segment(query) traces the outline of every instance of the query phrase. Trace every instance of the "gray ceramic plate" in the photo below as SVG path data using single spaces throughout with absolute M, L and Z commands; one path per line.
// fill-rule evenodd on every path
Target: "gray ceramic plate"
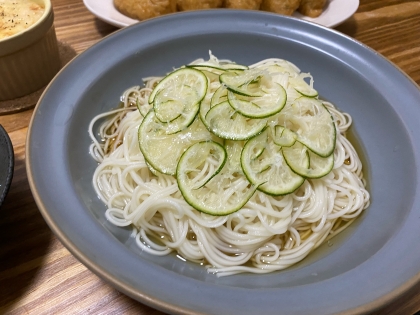
M 121 291 L 144 303 L 171 313 L 247 314 L 327 314 L 341 312 L 359 312 L 371 310 L 396 297 L 420 279 L 420 197 L 418 182 L 420 166 L 420 90 L 410 79 L 377 53 L 357 42 L 332 30 L 303 21 L 259 12 L 240 12 L 218 10 L 178 14 L 148 21 L 124 29 L 106 38 L 73 60 L 50 84 L 36 108 L 30 128 L 27 145 L 27 166 L 30 184 L 38 205 L 45 219 L 66 247 L 89 268 Z M 323 98 L 333 102 L 341 109 L 351 114 L 354 120 L 352 136 L 363 159 L 372 199 L 371 206 L 357 223 L 327 246 L 320 248 L 301 263 L 291 269 L 266 275 L 247 274 L 221 278 L 208 274 L 201 266 L 181 261 L 174 256 L 152 257 L 136 248 L 130 235 L 131 230 L 112 227 L 104 218 L 105 206 L 100 202 L 91 186 L 91 180 L 96 164 L 87 153 L 90 142 L 87 132 L 89 121 L 97 114 L 115 107 L 123 90 L 130 86 L 140 84 L 144 76 L 161 75 L 198 57 L 207 57 L 209 49 L 220 58 L 228 58 L 245 65 L 265 58 L 276 57 L 290 60 L 315 77 L 315 86 Z
M 14 153 L 12 144 L 8 135 L 4 128 L 0 124 L 0 208 L 9 190 L 13 176 L 14 164 Z

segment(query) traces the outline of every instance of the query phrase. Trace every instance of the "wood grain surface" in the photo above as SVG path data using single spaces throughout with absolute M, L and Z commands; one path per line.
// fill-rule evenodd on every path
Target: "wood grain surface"
M 25 164 L 25 142 L 28 127 L 33 110 L 28 110 L 20 113 L 0 116 L 0 122 L 9 134 L 15 151 L 15 165 L 14 176 L 11 188 L 0 211 L 0 314 L 164 314 L 158 311 L 139 303 L 120 293 L 91 272 L 67 251 L 45 223 L 32 197 L 27 178 Z M 362 0 L 356 14 L 336 29 L 358 40 L 379 52 L 393 62 L 418 84 L 420 84 L 420 1 L 386 0 Z M 55 16 L 55 26 L 58 39 L 80 53 L 105 36 L 118 29 L 101 21 L 93 16 L 84 6 L 82 0 L 52 0 Z M 413 314 L 420 310 L 420 283 L 389 304 L 378 310 L 373 314 Z

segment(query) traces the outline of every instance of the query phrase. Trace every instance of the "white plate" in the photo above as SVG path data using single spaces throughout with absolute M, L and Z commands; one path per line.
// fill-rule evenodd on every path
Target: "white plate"
M 323 13 L 318 18 L 312 18 L 304 16 L 298 13 L 294 13 L 293 16 L 306 20 L 320 24 L 327 27 L 334 27 L 345 21 L 355 13 L 359 5 L 359 0 L 327 0 L 328 3 Z M 84 3 L 88 10 L 100 19 L 110 24 L 121 28 L 138 22 L 139 21 L 130 18 L 117 11 L 113 4 L 113 0 L 83 0 Z

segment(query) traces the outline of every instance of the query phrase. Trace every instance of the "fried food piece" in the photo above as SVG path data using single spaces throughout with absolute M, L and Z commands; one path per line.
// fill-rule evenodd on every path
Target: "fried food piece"
M 285 15 L 292 15 L 294 11 L 296 11 L 298 8 L 300 4 L 301 0 L 263 0 L 261 6 L 261 10 L 272 12 Z
M 178 11 L 184 11 L 193 10 L 206 9 L 221 8 L 223 4 L 223 0 L 177 0 L 177 7 Z
M 227 8 L 234 9 L 241 9 L 258 10 L 260 7 L 262 0 L 225 0 L 225 4 L 223 5 Z
M 176 0 L 114 0 L 114 4 L 117 9 L 123 14 L 135 19 L 144 20 L 166 14 L 176 12 Z
M 327 1 L 328 0 L 301 0 L 301 1 L 300 5 L 298 9 L 301 14 L 314 18 L 320 16 Z

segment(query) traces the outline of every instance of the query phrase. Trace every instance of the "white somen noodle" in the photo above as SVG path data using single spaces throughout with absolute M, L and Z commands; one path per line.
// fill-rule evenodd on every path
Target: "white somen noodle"
M 91 122 L 89 132 L 93 142 L 90 149 L 91 154 L 99 164 L 93 176 L 94 188 L 107 207 L 106 218 L 116 226 L 134 226 L 136 244 L 149 254 L 162 256 L 174 252 L 188 260 L 206 265 L 209 271 L 223 276 L 242 272 L 265 273 L 286 268 L 302 260 L 312 251 L 351 224 L 369 204 L 369 194 L 365 188 L 361 162 L 353 146 L 345 136 L 352 122 L 350 115 L 340 112 L 331 103 L 323 102 L 333 117 L 337 131 L 334 155 L 334 167 L 328 175 L 318 179 L 308 179 L 293 193 L 282 196 L 271 196 L 257 190 L 248 202 L 238 211 L 226 216 L 213 216 L 196 210 L 187 203 L 179 190 L 175 177 L 151 171 L 139 148 L 138 129 L 143 118 L 136 105 L 141 106 L 146 112 L 149 108 L 148 97 L 161 77 L 145 78 L 145 87 L 136 86 L 125 91 L 121 98 L 123 105 L 119 108 L 97 116 Z M 249 67 L 281 62 L 276 59 L 268 59 Z M 210 95 L 219 85 L 217 81 L 209 85 Z M 100 122 L 99 131 L 94 127 Z

